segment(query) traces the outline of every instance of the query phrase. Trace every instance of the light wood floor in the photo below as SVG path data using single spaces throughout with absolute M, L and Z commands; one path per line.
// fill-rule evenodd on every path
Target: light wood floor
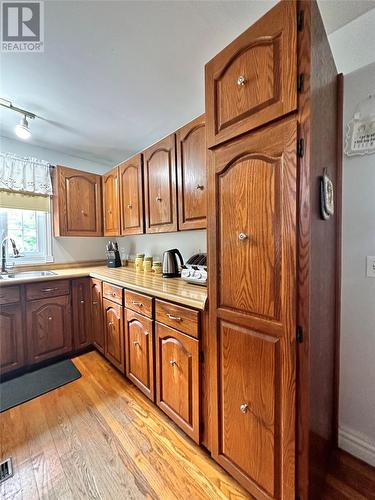
M 75 364 L 82 373 L 82 378 L 65 386 L 17 407 L 0 414 L 1 458 L 12 457 L 16 475 L 3 483 L 0 488 L 1 499 L 102 499 L 107 500 L 148 498 L 173 499 L 240 499 L 249 498 L 245 491 L 203 451 L 173 425 L 169 419 L 143 396 L 132 384 L 128 382 L 96 352 L 91 352 L 74 359 Z

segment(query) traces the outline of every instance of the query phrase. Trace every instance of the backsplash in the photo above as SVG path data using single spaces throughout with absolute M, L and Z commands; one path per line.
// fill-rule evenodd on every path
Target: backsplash
M 125 253 L 129 255 L 132 260 L 136 253 L 144 253 L 156 257 L 162 258 L 163 252 L 169 249 L 178 248 L 182 254 L 185 261 L 195 253 L 201 252 L 205 253 L 207 250 L 207 234 L 206 230 L 196 230 L 192 231 L 183 231 L 171 233 L 151 234 L 129 236 L 117 238 L 120 253 L 123 248 Z M 112 239 L 108 237 L 107 239 Z

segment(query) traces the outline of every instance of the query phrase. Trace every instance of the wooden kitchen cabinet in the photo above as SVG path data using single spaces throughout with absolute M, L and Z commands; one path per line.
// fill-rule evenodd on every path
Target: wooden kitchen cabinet
M 26 305 L 27 323 L 26 327 L 27 333 L 27 344 L 28 360 L 31 365 L 72 351 L 71 307 L 69 295 L 61 296 L 30 301 Z
M 206 121 L 208 147 L 214 146 L 287 114 L 297 108 L 297 10 L 295 1 L 281 2 L 224 49 L 206 65 Z
M 103 301 L 104 321 L 105 339 L 105 355 L 108 359 L 117 369 L 123 373 L 125 372 L 124 333 L 123 306 L 104 298 Z
M 101 182 L 101 176 L 61 166 L 55 166 L 53 174 L 54 193 L 53 200 L 53 207 L 54 235 L 58 237 L 61 236 L 103 236 L 102 219 L 102 205 Z
M 119 165 L 120 191 L 121 221 L 121 235 L 126 235 L 143 234 L 144 230 L 144 214 L 143 191 L 142 156 L 143 155 L 139 154 Z
M 178 202 L 179 230 L 202 229 L 206 228 L 207 224 L 206 218 L 207 210 L 207 179 L 206 156 L 205 121 L 205 115 L 202 115 L 180 129 L 176 132 L 177 152 L 177 168 Z
M 92 343 L 91 314 L 91 301 L 90 278 L 80 278 L 72 281 L 72 296 L 73 318 L 73 346 L 74 350 L 78 350 L 88 346 Z
M 102 282 L 100 279 L 91 278 L 90 282 L 91 292 L 91 326 L 93 343 L 96 348 L 104 355 L 105 349 L 105 334 L 103 320 L 103 303 Z
M 200 385 L 199 380 L 199 341 L 160 323 L 156 323 L 156 337 L 155 341 L 156 359 L 156 401 L 158 406 L 173 420 L 195 441 L 199 444 L 199 419 L 200 415 L 199 404 Z
M 121 232 L 120 229 L 120 199 L 119 176 L 118 166 L 116 167 L 102 177 L 103 193 L 103 211 L 104 233 L 105 236 L 119 236 Z
M 22 309 L 20 303 L 15 303 L 13 304 L 0 305 L 0 374 L 2 375 L 6 373 L 23 367 L 25 363 L 25 344 L 24 346 L 25 335 L 22 318 Z
M 176 161 L 175 134 L 171 134 L 165 138 L 144 151 L 143 155 L 144 159 L 144 176 L 145 208 L 146 233 L 157 233 L 178 231 L 177 216 L 176 181 Z
M 125 309 L 125 342 L 126 364 L 126 375 L 144 394 L 152 400 L 154 400 L 154 361 L 153 338 L 153 321 L 133 311 Z

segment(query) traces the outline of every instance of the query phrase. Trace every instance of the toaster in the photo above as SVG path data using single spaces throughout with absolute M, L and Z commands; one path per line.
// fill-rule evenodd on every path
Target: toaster
M 207 285 L 207 254 L 199 253 L 201 254 L 196 254 L 189 258 L 189 260 L 185 263 L 184 267 L 181 272 L 181 278 L 190 283 L 197 284 L 205 286 Z

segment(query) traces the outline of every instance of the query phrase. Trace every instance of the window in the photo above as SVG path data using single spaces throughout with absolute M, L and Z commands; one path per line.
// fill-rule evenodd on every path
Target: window
M 52 262 L 52 248 L 51 225 L 50 216 L 49 212 L 10 208 L 0 208 L 0 232 L 1 238 L 8 236 L 14 239 L 17 247 L 22 257 L 14 258 L 10 243 L 7 247 L 7 261 L 17 264 L 43 262 Z

